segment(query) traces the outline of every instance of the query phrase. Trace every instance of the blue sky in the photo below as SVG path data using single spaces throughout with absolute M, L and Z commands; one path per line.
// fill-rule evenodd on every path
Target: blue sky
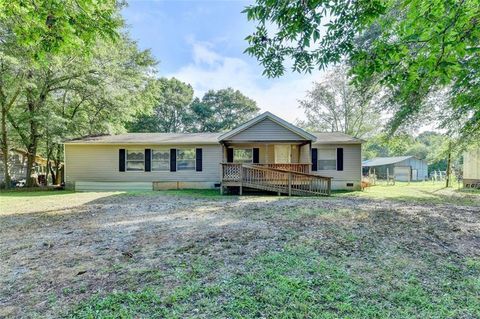
M 175 77 L 192 85 L 196 96 L 201 96 L 206 90 L 232 87 L 241 91 L 248 96 L 256 100 L 262 111 L 268 110 L 290 121 L 303 117 L 303 112 L 299 110 L 297 100 L 304 98 L 306 90 L 310 89 L 313 81 L 320 79 L 320 71 L 309 75 L 289 74 L 279 79 L 267 79 L 261 75 L 262 69 L 254 58 L 243 54 L 247 44 L 244 38 L 254 30 L 254 24 L 248 21 L 241 10 L 252 1 L 230 0 L 191 1 L 183 0 L 130 0 L 128 7 L 122 11 L 127 22 L 131 36 L 137 40 L 141 49 L 150 48 L 154 56 L 160 61 L 158 68 L 160 76 Z

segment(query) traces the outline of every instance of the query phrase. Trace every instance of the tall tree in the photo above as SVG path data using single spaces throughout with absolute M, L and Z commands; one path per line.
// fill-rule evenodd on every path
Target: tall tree
M 27 186 L 32 184 L 30 177 L 40 135 L 38 121 L 39 116 L 38 111 L 42 109 L 53 88 L 63 84 L 64 78 L 56 77 L 51 73 L 52 65 L 57 63 L 56 59 L 66 54 L 74 54 L 81 57 L 88 56 L 91 52 L 91 48 L 99 38 L 106 38 L 113 39 L 117 37 L 122 21 L 118 12 L 119 4 L 114 0 L 95 2 L 84 0 L 58 0 L 8 1 L 0 0 L 0 63 L 3 64 L 0 76 L 2 117 L 1 136 L 3 160 L 8 163 L 8 135 L 6 119 L 15 127 L 26 147 L 28 152 L 27 177 Z M 22 115 L 23 119 L 29 123 L 28 131 L 19 131 L 20 123 L 13 120 L 12 111 L 17 108 L 16 104 L 25 106 L 27 113 Z M 14 85 L 18 89 L 9 90 L 8 79 L 16 78 Z M 8 186 L 8 165 L 4 163 L 5 179 Z M 4 67 L 10 63 L 10 67 Z M 39 82 L 35 81 L 41 78 Z
M 254 117 L 258 113 L 259 109 L 255 101 L 249 98 L 237 90 L 230 88 L 215 91 L 211 89 L 203 96 L 201 100 L 197 98 L 191 106 L 189 116 L 189 130 L 195 132 L 218 132 L 232 129 L 244 122 Z
M 193 99 L 193 89 L 190 85 L 173 78 L 170 79 L 162 78 L 153 83 L 152 90 L 155 105 L 151 114 L 141 114 L 126 127 L 132 132 L 182 132 L 185 128 L 185 121 L 189 107 Z
M 333 131 L 342 132 L 359 138 L 368 136 L 379 130 L 381 122 L 380 114 L 378 105 L 379 101 L 378 95 L 374 94 L 375 90 L 360 90 L 349 83 L 348 69 L 345 65 L 341 65 L 326 74 L 324 80 L 314 84 L 314 88 L 307 92 L 307 98 L 300 101 L 300 107 L 304 110 L 307 120 L 298 124 L 312 131 Z
M 480 7 L 477 0 L 432 0 L 364 1 L 280 1 L 256 0 L 255 4 L 249 6 L 245 9 L 248 19 L 258 21 L 256 32 L 246 38 L 250 45 L 246 52 L 258 58 L 264 67 L 266 75 L 275 77 L 284 74 L 287 61 L 293 60 L 293 71 L 306 72 L 318 67 L 323 68 L 344 58 L 351 64 L 358 84 L 373 79 L 391 91 L 393 101 L 399 106 L 389 124 L 392 131 L 409 122 L 425 107 L 425 101 L 433 90 L 448 88 L 451 102 L 446 106 L 452 108 L 452 114 L 444 118 L 445 122 L 461 120 L 461 132 L 466 140 L 480 137 L 480 101 L 479 97 L 480 59 Z M 366 37 L 367 42 L 357 41 L 367 33 L 373 33 L 374 37 Z M 267 28 L 272 23 L 277 28 Z
M 9 121 L 27 151 L 27 177 L 31 175 L 35 158 L 38 152 L 42 137 L 55 138 L 47 148 L 56 148 L 56 157 L 61 156 L 61 145 L 59 141 L 65 138 L 118 131 L 123 124 L 142 105 L 136 98 L 146 88 L 151 67 L 155 64 L 148 51 L 142 52 L 138 50 L 134 42 L 121 35 L 112 49 L 110 42 L 98 41 L 92 51 L 92 55 L 88 57 L 73 55 L 64 55 L 52 58 L 48 65 L 30 65 L 26 67 L 26 84 L 15 110 L 7 115 Z M 31 186 L 33 182 L 29 177 L 26 185 Z M 59 125 L 63 130 L 55 128 Z

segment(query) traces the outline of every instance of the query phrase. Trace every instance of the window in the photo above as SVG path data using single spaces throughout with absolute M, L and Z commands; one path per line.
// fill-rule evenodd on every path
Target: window
M 142 150 L 127 150 L 126 153 L 126 170 L 129 171 L 144 171 L 144 151 Z
M 152 154 L 151 169 L 153 171 L 169 171 L 170 169 L 170 151 L 168 150 L 152 150 Z
M 195 170 L 196 154 L 195 150 L 196 149 L 193 148 L 189 149 L 177 149 L 177 171 L 188 170 Z
M 234 149 L 233 152 L 233 158 L 235 163 L 252 163 L 253 161 L 253 150 L 251 149 Z
M 318 149 L 318 170 L 336 170 L 336 149 Z

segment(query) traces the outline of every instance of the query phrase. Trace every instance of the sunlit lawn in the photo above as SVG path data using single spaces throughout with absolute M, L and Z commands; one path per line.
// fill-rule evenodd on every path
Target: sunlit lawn
M 443 183 L 398 183 L 394 186 L 379 185 L 357 192 L 335 192 L 331 198 L 309 198 L 266 196 L 220 196 L 218 190 L 177 190 L 154 192 L 0 192 L 0 218 L 11 225 L 3 230 L 11 237 L 0 239 L 6 246 L 1 256 L 16 267 L 15 258 L 20 258 L 37 273 L 34 284 L 19 286 L 17 277 L 23 274 L 7 270 L 6 274 L 12 277 L 7 295 L 21 299 L 27 293 L 32 303 L 11 310 L 28 317 L 58 316 L 74 318 L 391 318 L 480 318 L 480 259 L 474 248 L 480 217 L 475 213 L 480 197 L 480 192 L 453 188 L 445 189 Z M 36 267 L 46 263 L 64 272 L 59 282 Z M 78 244 L 85 257 L 79 252 L 65 261 L 63 255 Z M 133 252 L 131 257 L 126 257 L 111 244 Z M 45 237 L 57 234 L 55 241 L 45 244 Z M 136 218 L 150 220 L 129 226 Z M 175 207 L 174 217 L 161 219 L 170 215 L 169 207 Z M 396 206 L 378 204 L 385 201 L 395 202 Z M 86 269 L 86 273 L 79 276 L 77 269 Z M 40 303 L 47 298 L 43 292 L 48 290 L 48 303 Z

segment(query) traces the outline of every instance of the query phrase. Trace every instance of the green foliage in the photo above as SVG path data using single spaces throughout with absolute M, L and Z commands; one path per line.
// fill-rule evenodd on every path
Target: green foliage
M 16 146 L 28 151 L 27 176 L 31 175 L 33 160 L 38 153 L 56 162 L 57 172 L 62 158 L 62 143 L 64 139 L 96 134 L 114 133 L 124 130 L 124 122 L 141 109 L 149 109 L 148 83 L 153 75 L 155 62 L 148 51 L 140 51 L 134 42 L 119 31 L 123 23 L 118 12 L 119 7 L 116 1 L 26 1 L 0 2 L 0 30 L 0 107 L 2 111 L 2 150 Z M 27 178 L 27 185 L 31 186 L 31 179 Z
M 360 90 L 349 84 L 348 69 L 344 64 L 335 68 L 327 74 L 322 82 L 314 83 L 314 88 L 307 92 L 307 99 L 299 101 L 300 107 L 304 110 L 307 120 L 298 124 L 311 131 L 327 132 L 325 131 L 342 132 L 360 138 L 370 136 L 381 128 L 380 110 L 377 105 L 380 103 L 378 94 L 373 87 L 368 90 Z
M 114 39 L 118 37 L 118 29 L 123 24 L 118 14 L 119 3 L 115 0 L 90 1 L 86 0 L 37 0 L 33 1 L 15 0 L 11 1 L 0 0 L 0 38 L 10 37 L 14 38 L 16 43 L 23 48 L 30 56 L 38 61 L 48 63 L 48 55 L 52 54 L 80 52 L 88 53 L 89 48 L 96 43 L 99 37 Z
M 128 124 L 127 129 L 132 132 L 180 132 L 185 130 L 186 115 L 189 107 L 193 99 L 193 88 L 189 85 L 174 78 L 170 79 L 162 78 L 152 83 L 151 93 L 154 100 L 154 107 L 151 114 L 140 114 L 132 122 Z
M 453 132 L 462 132 L 463 141 L 478 139 L 480 130 L 480 92 L 478 80 L 480 76 L 480 57 L 479 52 L 480 32 L 479 21 L 480 7 L 477 0 L 457 0 L 343 1 L 280 1 L 259 0 L 245 9 L 248 19 L 258 21 L 256 32 L 246 38 L 249 44 L 246 52 L 256 57 L 264 65 L 266 75 L 275 77 L 284 74 L 287 61 L 293 60 L 292 70 L 302 72 L 309 71 L 317 67 L 324 68 L 345 58 L 353 68 L 356 84 L 360 86 L 373 81 L 383 86 L 391 95 L 395 113 L 389 124 L 391 131 L 414 121 L 419 113 L 425 109 L 428 97 L 446 89 L 448 102 L 444 108 L 449 110 L 441 117 L 441 125 Z
M 130 123 L 127 127 L 131 132 L 217 132 L 231 129 L 250 119 L 256 115 L 259 109 L 256 105 L 256 102 L 242 94 L 240 91 L 229 88 L 216 91 L 211 90 L 204 94 L 202 99 L 197 98 L 193 99 L 193 90 L 191 86 L 176 79 L 160 79 L 153 94 L 155 99 L 155 107 L 152 114 L 139 114 L 135 120 Z
M 385 157 L 410 155 L 422 159 L 426 160 L 429 165 L 429 172 L 436 170 L 446 171 L 447 167 L 447 157 L 449 144 L 451 140 L 443 134 L 426 131 L 415 137 L 406 133 L 400 133 L 392 136 L 384 133 L 375 136 L 367 140 L 362 152 L 365 159 L 370 159 L 376 157 Z M 460 153 L 455 150 L 453 158 L 454 167 L 459 168 Z
M 219 90 L 218 91 L 210 90 L 201 99 L 195 99 L 190 108 L 190 121 L 189 130 L 195 132 L 217 132 L 230 130 L 254 117 L 259 111 L 255 101 L 244 95 L 239 91 L 230 88 Z

